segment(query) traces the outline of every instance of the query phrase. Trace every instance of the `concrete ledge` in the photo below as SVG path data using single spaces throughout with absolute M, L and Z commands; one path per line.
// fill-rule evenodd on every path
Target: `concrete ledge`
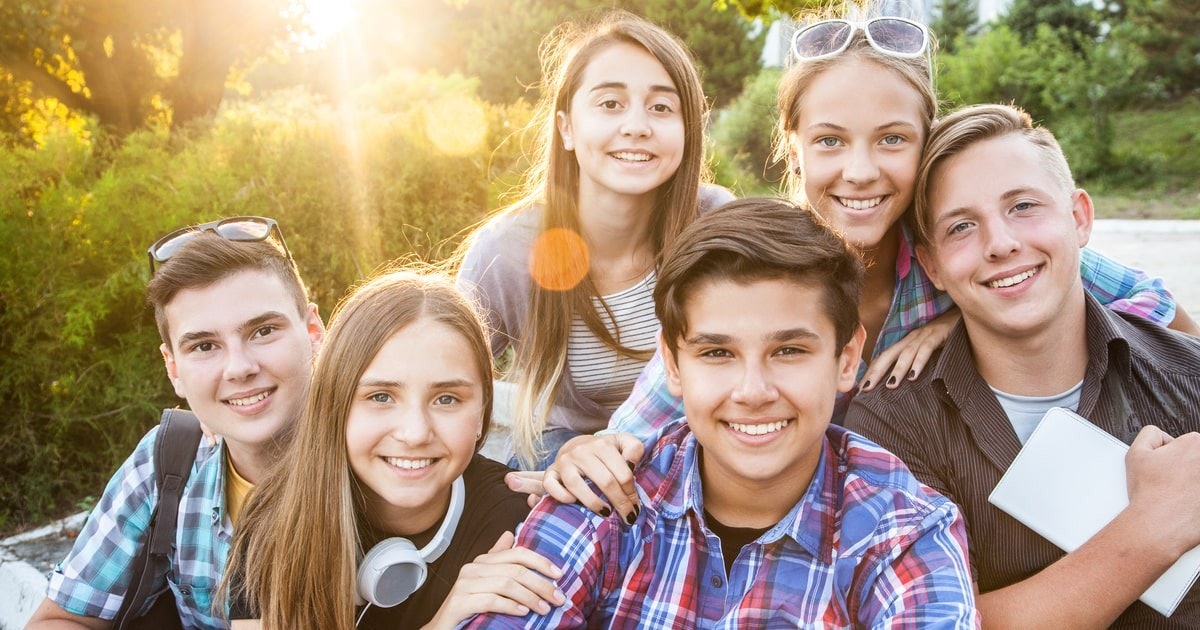
M 42 565 L 48 562 L 55 562 L 65 556 L 66 551 L 86 519 L 87 513 L 82 512 L 46 526 L 7 538 L 0 542 L 0 630 L 18 630 L 23 628 L 34 611 L 44 599 L 47 586 L 46 567 L 35 567 L 27 560 L 40 556 Z M 46 558 L 47 554 L 56 558 L 52 561 Z

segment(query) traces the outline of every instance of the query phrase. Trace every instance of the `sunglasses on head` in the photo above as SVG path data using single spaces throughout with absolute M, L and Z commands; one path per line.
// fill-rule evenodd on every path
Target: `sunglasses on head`
M 830 57 L 839 54 L 848 48 L 856 31 L 862 28 L 870 45 L 878 51 L 887 55 L 905 58 L 915 58 L 925 54 L 929 46 L 929 34 L 925 26 L 917 22 L 897 17 L 878 17 L 860 23 L 842 19 L 825 20 L 811 24 L 797 31 L 792 41 L 792 51 L 797 59 L 809 61 Z
M 281 231 L 276 221 L 270 218 L 254 216 L 239 216 L 186 227 L 174 231 L 162 237 L 149 247 L 147 251 L 150 267 L 150 275 L 154 275 L 156 263 L 160 264 L 166 262 L 185 244 L 201 234 L 211 232 L 229 241 L 248 242 L 263 241 L 273 236 L 279 244 L 288 260 L 292 260 Z

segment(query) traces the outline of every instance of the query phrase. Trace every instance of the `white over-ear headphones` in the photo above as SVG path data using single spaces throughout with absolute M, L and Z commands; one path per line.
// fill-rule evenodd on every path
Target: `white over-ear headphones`
M 460 475 L 452 484 L 449 508 L 438 531 L 425 547 L 418 550 L 410 540 L 400 537 L 388 538 L 375 545 L 366 555 L 360 563 L 357 575 L 358 605 L 369 603 L 379 607 L 393 607 L 406 600 L 423 585 L 428 573 L 427 565 L 438 559 L 448 547 L 461 517 L 465 501 L 465 485 Z

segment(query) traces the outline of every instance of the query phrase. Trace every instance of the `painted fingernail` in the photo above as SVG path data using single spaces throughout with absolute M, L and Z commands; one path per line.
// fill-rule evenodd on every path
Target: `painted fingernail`
M 600 515 L 605 518 L 609 517 L 612 513 L 609 507 L 605 506 L 606 507 L 601 508 L 599 512 Z
M 636 517 L 640 515 L 640 506 L 636 504 L 634 504 L 633 509 L 633 513 L 635 517 L 636 521 Z
M 861 389 L 866 390 L 870 389 L 871 385 L 871 381 L 870 380 L 866 380 L 861 384 Z
M 637 518 L 637 509 L 635 505 L 635 509 L 626 515 L 625 519 L 627 523 L 631 525 L 635 523 Z
M 637 465 L 633 462 L 627 461 L 628 468 L 632 471 L 630 472 L 635 471 Z
M 897 379 L 894 375 L 889 377 L 886 384 L 889 386 L 895 385 L 897 381 Z
M 910 370 L 907 376 L 908 380 L 912 380 L 916 378 L 917 374 L 915 370 Z

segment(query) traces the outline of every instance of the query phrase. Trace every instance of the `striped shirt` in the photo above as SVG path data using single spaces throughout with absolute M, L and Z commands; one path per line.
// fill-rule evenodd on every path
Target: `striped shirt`
M 1127 267 L 1085 247 L 1081 252 L 1081 277 L 1085 289 L 1109 309 L 1134 315 L 1164 326 L 1175 318 L 1176 302 L 1159 278 L 1153 278 L 1139 270 Z M 888 315 L 874 347 L 872 359 L 899 341 L 909 332 L 925 325 L 954 306 L 950 297 L 935 286 L 917 262 L 911 230 L 904 225 L 896 266 L 897 273 L 896 288 Z M 630 396 L 610 418 L 608 429 L 630 433 L 645 441 L 669 421 L 683 416 L 682 401 L 668 392 L 661 356 L 657 352 L 637 380 Z M 835 424 L 840 422 L 850 401 L 849 396 L 840 396 L 834 417 Z M 860 382 L 867 368 L 866 361 L 860 363 L 858 377 Z
M 49 575 L 48 597 L 68 612 L 112 621 L 119 610 L 126 592 L 135 577 L 132 565 L 158 499 L 154 476 L 153 454 L 157 425 L 144 437 L 130 456 L 113 476 L 67 556 Z M 201 440 L 195 463 L 180 501 L 178 528 L 167 574 L 158 576 L 153 592 L 169 586 L 179 610 L 184 628 L 228 628 L 229 624 L 224 610 L 216 614 L 211 610 L 230 550 L 232 525 L 224 513 L 225 461 L 223 442 L 214 445 L 206 438 Z
M 989 592 L 1023 580 L 1061 558 L 1064 552 L 986 501 L 1022 446 L 997 398 L 977 371 L 964 325 L 959 324 L 924 375 L 895 389 L 880 388 L 857 396 L 848 413 L 847 426 L 866 435 L 898 455 L 922 481 L 954 500 L 964 512 L 971 541 L 970 552 L 981 592 Z M 1077 412 L 1125 443 L 1131 443 L 1141 428 L 1152 423 L 1174 436 L 1200 428 L 1200 339 L 1161 328 L 1138 318 L 1105 310 L 1094 298 L 1087 297 L 1087 336 L 1088 360 Z M 1200 627 L 1200 587 L 1193 588 L 1169 620 L 1138 601 L 1117 620 L 1115 627 L 1141 628 Z
M 601 405 L 610 414 L 627 398 L 638 376 L 647 362 L 619 354 L 600 340 L 585 324 L 580 316 L 573 319 L 568 341 L 568 364 L 576 388 L 580 393 Z M 617 332 L 619 344 L 634 350 L 653 350 L 656 346 L 659 323 L 655 315 L 653 297 L 656 274 L 651 272 L 634 286 L 603 298 L 592 297 L 596 311 L 608 330 Z M 605 309 L 605 303 L 612 314 L 611 319 Z
M 741 550 L 730 572 L 726 572 L 719 538 L 705 525 L 699 466 L 699 446 L 685 423 L 671 425 L 635 474 L 643 509 L 632 527 L 616 514 L 603 518 L 580 506 L 543 499 L 518 532 L 517 544 L 534 550 L 564 570 L 557 584 L 568 600 L 544 617 L 531 613 L 523 618 L 495 614 L 476 617 L 468 628 L 783 628 L 814 627 L 967 628 L 979 626 L 966 556 L 963 523 L 953 503 L 921 486 L 898 459 L 861 437 L 835 426 L 828 428 L 817 468 L 804 496 L 781 521 Z

